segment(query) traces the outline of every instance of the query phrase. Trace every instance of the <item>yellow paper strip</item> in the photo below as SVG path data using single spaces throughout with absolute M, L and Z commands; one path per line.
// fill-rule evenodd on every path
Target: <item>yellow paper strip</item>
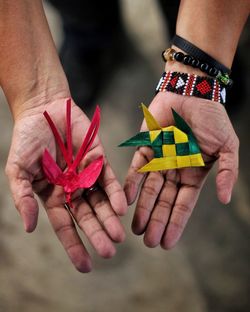
M 149 132 L 150 138 L 151 143 L 158 137 L 161 132 L 161 130 L 154 130 Z
M 196 167 L 203 166 L 205 165 L 202 158 L 201 154 L 193 154 L 195 155 L 181 156 L 172 156 L 159 158 L 155 158 L 143 167 L 138 170 L 138 172 L 142 172 L 140 173 L 151 171 L 155 171 L 173 169 L 188 167 Z
M 162 148 L 163 156 L 166 157 L 176 156 L 176 145 L 174 144 L 169 144 L 165 145 L 162 145 Z
M 144 117 L 146 121 L 148 128 L 150 131 L 153 130 L 160 130 L 161 128 L 160 126 L 149 111 L 146 106 L 143 103 L 141 104 L 142 106 Z
M 186 134 L 182 131 L 175 127 L 174 128 L 174 135 L 175 143 L 184 143 L 188 142 L 188 138 L 187 134 Z

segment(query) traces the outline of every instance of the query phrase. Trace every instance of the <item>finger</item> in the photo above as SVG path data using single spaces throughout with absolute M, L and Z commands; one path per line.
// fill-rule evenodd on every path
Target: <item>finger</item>
M 178 170 L 168 170 L 166 174 L 166 180 L 158 198 L 155 204 L 155 207 L 150 218 L 144 237 L 144 242 L 146 246 L 151 247 L 155 247 L 160 244 L 161 240 L 166 228 L 176 197 L 178 190 Z
M 239 144 L 235 142 L 235 148 L 232 147 L 232 150 L 220 154 L 218 162 L 218 170 L 216 179 L 217 193 L 218 199 L 224 204 L 230 203 L 233 187 L 237 180 L 238 174 L 238 156 Z
M 104 168 L 98 180 L 99 185 L 101 186 L 106 193 L 113 209 L 118 215 L 124 215 L 127 211 L 127 202 L 124 191 L 115 176 L 112 169 L 107 161 L 104 166 Z
M 34 197 L 34 194 L 32 188 L 31 179 L 32 179 L 26 171 L 19 168 L 19 166 L 12 164 L 11 165 L 8 163 L 5 170 L 7 176 L 9 181 L 11 193 L 14 200 L 15 206 L 19 212 L 23 221 L 25 232 L 32 232 L 36 228 L 38 217 L 38 212 L 39 210 L 37 201 Z
M 92 267 L 91 260 L 89 255 L 82 242 L 77 232 L 73 221 L 67 210 L 61 206 L 59 207 L 51 207 L 53 208 L 46 207 L 47 214 L 49 219 L 56 234 L 62 244 L 70 259 L 73 264 L 77 270 L 83 273 L 91 272 Z
M 132 229 L 135 234 L 139 235 L 143 233 L 148 223 L 157 198 L 159 194 L 164 183 L 164 178 L 160 172 L 151 172 L 147 177 L 142 186 L 139 198 L 136 207 L 132 224 Z
M 141 147 L 143 148 L 140 148 L 136 151 L 131 163 L 127 176 L 125 180 L 124 189 L 128 204 L 129 205 L 133 204 L 136 198 L 140 186 L 142 182 L 146 175 L 142 173 L 138 173 L 138 170 L 145 165 L 151 160 L 153 156 L 153 151 L 149 148 L 145 147 Z
M 98 189 L 94 191 L 89 193 L 86 197 L 88 202 L 96 214 L 96 216 L 101 223 L 103 227 L 106 231 L 111 239 L 116 242 L 120 242 L 124 241 L 125 237 L 125 233 L 122 225 L 119 219 L 112 208 L 109 200 L 105 193 L 100 189 Z
M 111 240 L 108 236 L 99 222 L 96 217 L 89 205 L 85 200 L 79 197 L 73 201 L 73 206 L 71 211 L 78 225 L 85 234 L 88 239 L 90 243 L 99 255 L 104 258 L 110 258 L 114 255 L 116 251 Z
M 169 249 L 175 246 L 179 239 L 185 227 L 190 216 L 197 201 L 202 185 L 202 179 L 197 183 L 192 185 L 190 184 L 182 185 L 179 190 L 177 196 L 166 230 L 164 234 L 161 242 L 161 246 L 165 249 Z M 189 169 L 181 169 L 184 170 L 191 170 Z

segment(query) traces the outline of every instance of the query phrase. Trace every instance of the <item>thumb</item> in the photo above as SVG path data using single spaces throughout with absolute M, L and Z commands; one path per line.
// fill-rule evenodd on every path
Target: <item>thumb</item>
M 140 147 L 135 153 L 126 177 L 124 186 L 124 190 L 127 200 L 128 205 L 132 205 L 135 200 L 139 190 L 140 186 L 142 183 L 144 179 L 146 174 L 144 173 L 139 173 L 138 170 L 151 160 L 153 157 L 153 151 L 147 147 Z
M 239 142 L 236 137 L 236 142 L 231 145 L 230 149 L 224 151 L 219 154 L 218 166 L 218 170 L 216 178 L 217 194 L 218 198 L 223 204 L 227 204 L 230 202 L 233 188 L 237 180 L 238 176 L 238 166 Z
M 39 210 L 37 201 L 34 197 L 34 194 L 32 189 L 31 178 L 29 174 L 25 170 L 21 169 L 18 165 L 12 164 L 7 163 L 5 171 L 9 181 L 12 196 L 14 200 L 15 206 L 19 212 L 23 221 L 25 232 L 32 232 L 36 228 L 38 217 L 38 210 Z

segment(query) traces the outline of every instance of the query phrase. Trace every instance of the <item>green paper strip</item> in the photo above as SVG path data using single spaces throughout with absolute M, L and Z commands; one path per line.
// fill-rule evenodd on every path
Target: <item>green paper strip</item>
M 153 146 L 154 156 L 154 158 L 162 158 L 163 156 L 162 146 Z
M 176 146 L 176 155 L 179 156 L 185 156 L 190 154 L 189 145 L 189 143 L 177 143 Z
M 162 146 L 162 138 L 163 140 L 162 130 L 159 135 L 155 138 L 155 140 L 151 143 L 152 147 L 157 146 Z
M 169 164 L 170 159 L 176 161 L 177 156 L 183 156 L 196 155 L 200 154 L 200 149 L 197 141 L 190 127 L 181 116 L 172 109 L 172 111 L 176 126 L 178 129 L 186 134 L 188 138 L 188 142 L 178 143 L 175 142 L 174 131 L 167 131 L 162 129 L 158 136 L 157 136 L 152 143 L 151 140 L 150 131 L 145 132 L 141 132 L 120 144 L 119 146 L 148 146 L 152 148 L 154 152 L 154 158 L 161 158 L 162 160 L 160 162 L 162 166 L 167 164 L 169 165 L 164 167 L 167 169 L 179 167 L 177 165 L 173 166 Z M 175 144 L 176 150 L 176 156 L 164 156 L 163 158 L 163 145 L 172 145 Z M 155 164 L 159 161 L 155 160 Z M 150 162 L 151 163 L 154 161 L 154 159 Z M 153 169 L 154 171 L 159 169 Z M 198 156 L 201 157 L 201 155 Z
M 149 133 L 148 131 L 146 132 L 141 132 L 127 140 L 123 142 L 119 145 L 118 145 L 119 147 L 128 146 L 150 146 L 152 145 L 150 139 Z
M 163 144 L 175 144 L 174 133 L 173 131 L 163 131 Z
M 187 135 L 192 134 L 192 130 L 191 129 L 182 117 L 173 109 L 172 110 L 173 116 L 175 121 L 176 127 L 180 129 L 182 131 L 187 134 Z
M 200 149 L 198 145 L 197 141 L 193 134 L 192 133 L 188 135 L 189 143 L 189 151 L 190 155 L 195 154 L 196 154 L 200 153 Z

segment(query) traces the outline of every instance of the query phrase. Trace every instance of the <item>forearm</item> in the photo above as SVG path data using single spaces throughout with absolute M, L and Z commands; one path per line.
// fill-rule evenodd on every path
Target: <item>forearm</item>
M 176 29 L 176 33 L 191 42 L 223 64 L 228 67 L 231 67 L 241 32 L 248 17 L 250 8 L 250 0 L 245 0 L 182 0 L 180 5 Z
M 0 0 L 0 84 L 3 89 L 11 108 L 14 118 L 30 105 L 38 105 L 54 97 L 63 96 L 69 96 L 69 91 L 67 81 L 59 60 L 50 32 L 44 12 L 41 0 Z M 24 102 L 26 107 L 23 107 Z

